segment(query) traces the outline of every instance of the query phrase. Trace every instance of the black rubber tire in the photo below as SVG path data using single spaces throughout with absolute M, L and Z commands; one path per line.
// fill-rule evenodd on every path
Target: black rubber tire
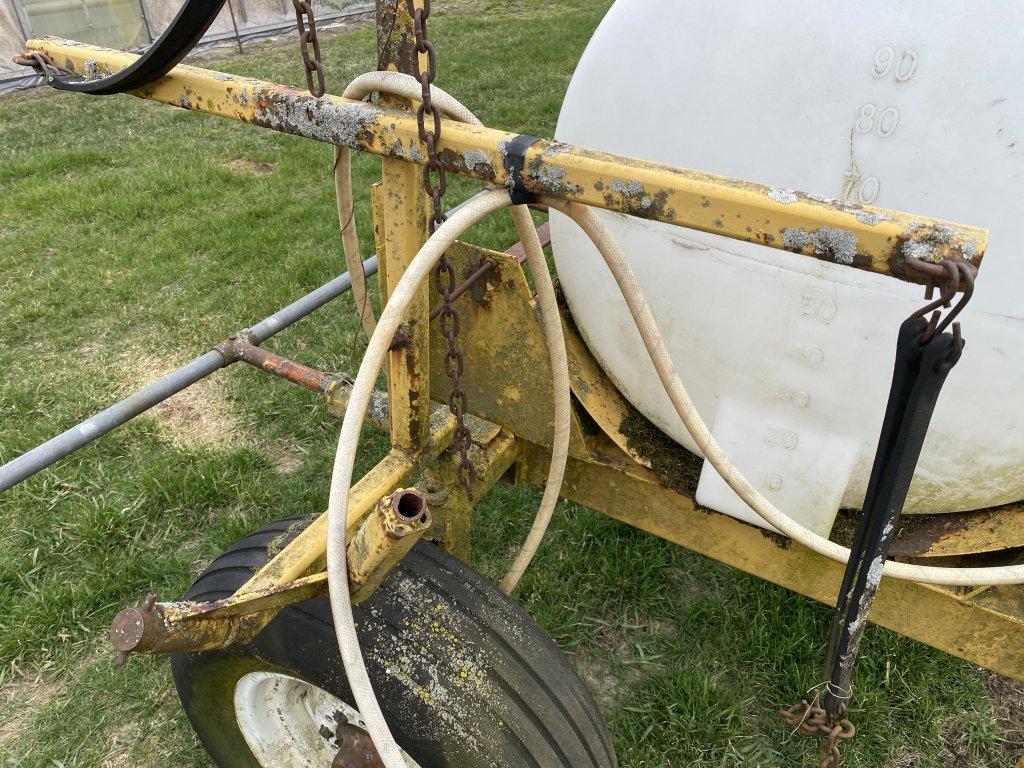
M 559 649 L 526 613 L 477 573 L 433 544 L 419 543 L 370 599 L 355 609 L 364 656 L 382 708 L 399 744 L 424 768 L 556 768 L 615 768 L 617 764 L 611 742 L 595 703 Z M 220 768 L 262 768 L 244 740 L 235 718 L 233 699 L 236 682 L 247 673 L 260 670 L 286 672 L 354 705 L 340 659 L 327 598 L 298 603 L 282 611 L 249 645 L 216 651 L 171 656 L 172 674 L 183 706 L 202 743 Z M 235 544 L 207 568 L 188 593 L 189 600 L 208 601 L 230 595 L 268 560 L 268 549 L 277 550 L 310 520 L 290 518 L 262 528 Z

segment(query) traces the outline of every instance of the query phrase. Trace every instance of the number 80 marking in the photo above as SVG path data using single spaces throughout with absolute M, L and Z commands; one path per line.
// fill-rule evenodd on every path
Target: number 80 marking
M 883 138 L 891 136 L 896 130 L 900 119 L 899 111 L 894 107 L 888 107 L 879 112 L 875 104 L 867 103 L 860 108 L 855 123 L 856 131 L 866 133 L 877 127 L 876 133 Z

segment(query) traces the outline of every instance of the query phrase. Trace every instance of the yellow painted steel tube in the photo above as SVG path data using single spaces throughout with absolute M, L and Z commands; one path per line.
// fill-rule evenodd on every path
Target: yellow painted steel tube
M 522 180 L 528 191 L 794 252 L 915 282 L 923 282 L 923 276 L 906 271 L 906 256 L 911 254 L 934 262 L 947 257 L 980 263 L 988 240 L 986 230 L 889 210 L 869 207 L 616 155 L 542 139 L 528 149 Z M 180 65 L 164 78 L 135 92 L 137 96 L 387 157 L 423 164 L 427 157 L 412 113 L 332 96 L 315 98 L 300 90 L 249 78 Z M 438 147 L 446 170 L 500 185 L 509 181 L 504 165 L 508 143 L 516 134 L 446 120 Z M 27 49 L 48 54 L 60 68 L 79 74 L 103 75 L 128 66 L 136 55 L 54 38 L 29 39 Z M 844 244 L 840 249 L 821 245 L 830 241 Z

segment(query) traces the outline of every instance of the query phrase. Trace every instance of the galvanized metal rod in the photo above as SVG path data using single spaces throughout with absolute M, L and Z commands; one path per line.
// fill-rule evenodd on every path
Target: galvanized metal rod
M 258 344 L 275 335 L 351 289 L 349 274 L 347 272 L 327 283 L 270 316 L 264 320 L 248 329 L 248 334 L 253 344 Z M 364 272 L 368 277 L 377 273 L 377 256 L 372 256 L 364 262 Z
M 101 436 L 122 425 L 175 394 L 194 384 L 227 364 L 225 357 L 219 350 L 212 350 L 110 407 L 0 467 L 0 493 L 49 466 Z M 349 274 L 345 273 L 282 309 L 248 329 L 248 337 L 258 344 L 273 336 L 351 289 Z M 377 261 L 375 256 L 363 263 L 366 275 L 376 274 Z

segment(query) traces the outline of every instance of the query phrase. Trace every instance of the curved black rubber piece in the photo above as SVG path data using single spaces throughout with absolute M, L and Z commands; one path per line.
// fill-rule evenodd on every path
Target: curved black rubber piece
M 938 333 L 926 345 L 919 342 L 929 325 L 927 318 L 911 317 L 901 325 L 898 337 L 893 376 L 882 428 L 860 518 L 833 617 L 826 674 L 831 684 L 824 693 L 823 708 L 836 721 L 846 717 L 853 670 L 861 638 L 881 577 L 881 569 L 875 565 L 884 563 L 896 534 L 903 508 L 937 401 L 947 375 L 960 358 L 965 342 L 953 333 Z
M 433 544 L 419 543 L 370 599 L 354 609 L 362 649 L 380 704 L 398 742 L 423 768 L 617 768 L 617 762 L 607 730 L 592 698 L 559 649 L 526 613 L 477 573 Z M 179 696 L 196 732 L 218 768 L 259 768 L 236 724 L 233 706 L 234 684 L 249 671 L 268 670 L 288 672 L 354 705 L 339 655 L 328 600 L 322 597 L 285 608 L 249 646 L 171 657 L 172 672 Z M 231 594 L 276 551 L 310 520 L 291 518 L 274 523 L 241 540 L 209 566 L 186 596 L 191 600 L 214 600 Z
M 126 92 L 145 86 L 164 76 L 186 56 L 196 45 L 216 18 L 226 0 L 185 0 L 184 4 L 167 29 L 135 63 L 117 73 L 101 78 L 86 78 L 75 76 L 55 76 L 47 82 L 57 89 L 96 95 L 108 95 Z

